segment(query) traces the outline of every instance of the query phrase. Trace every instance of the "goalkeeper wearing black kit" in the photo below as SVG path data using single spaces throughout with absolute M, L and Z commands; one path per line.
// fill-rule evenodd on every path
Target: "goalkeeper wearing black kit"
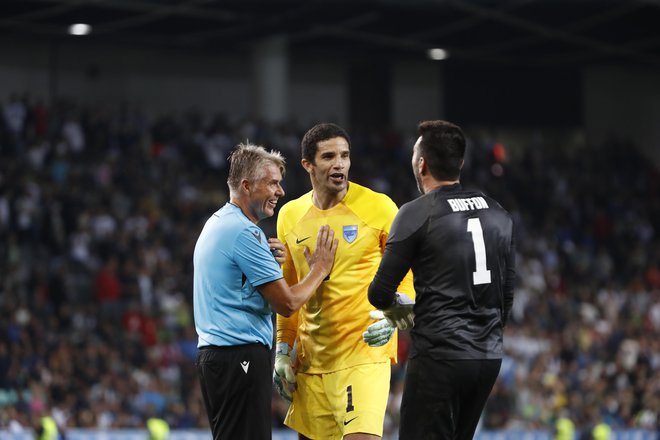
M 383 331 L 385 324 L 408 325 L 411 306 L 414 313 L 414 325 L 411 331 L 412 347 L 406 374 L 401 410 L 400 439 L 471 439 L 500 369 L 503 351 L 503 330 L 513 303 L 514 265 L 515 248 L 512 217 L 496 201 L 479 192 L 464 190 L 459 182 L 465 148 L 465 140 L 462 130 L 455 125 L 444 121 L 426 121 L 419 124 L 419 138 L 414 147 L 412 166 L 422 196 L 402 206 L 394 219 L 383 258 L 368 293 L 370 302 L 384 313 L 385 321 L 365 334 L 365 340 Z M 410 268 L 413 272 L 416 302 L 413 306 L 405 303 L 405 298 L 396 293 L 396 286 Z

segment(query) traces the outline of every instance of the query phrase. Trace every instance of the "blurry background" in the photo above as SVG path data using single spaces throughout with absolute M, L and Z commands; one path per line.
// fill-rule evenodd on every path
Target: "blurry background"
M 52 414 L 63 429 L 141 429 L 152 414 L 165 418 L 173 429 L 208 428 L 193 366 L 196 338 L 191 316 L 191 254 L 198 233 L 209 214 L 227 201 L 226 156 L 236 143 L 247 140 L 282 150 L 289 162 L 285 202 L 311 189 L 299 165 L 299 138 L 313 123 L 330 120 L 346 127 L 353 138 L 351 179 L 390 195 L 400 206 L 418 195 L 408 163 L 418 120 L 443 118 L 461 125 L 470 139 L 463 184 L 494 196 L 515 216 L 518 230 L 518 281 L 512 321 L 505 338 L 507 358 L 482 420 L 482 434 L 531 430 L 549 436 L 560 413 L 573 419 L 578 435 L 602 420 L 618 432 L 637 428 L 657 437 L 660 421 L 660 178 L 660 2 L 654 0 L 606 1 L 517 0 L 505 1 L 397 1 L 7 0 L 0 3 L 0 431 L 29 436 L 42 414 Z M 394 370 L 386 433 L 395 433 L 408 340 L 401 336 L 400 363 Z M 273 427 L 279 429 L 286 406 L 274 395 Z M 273 218 L 262 225 L 274 235 Z

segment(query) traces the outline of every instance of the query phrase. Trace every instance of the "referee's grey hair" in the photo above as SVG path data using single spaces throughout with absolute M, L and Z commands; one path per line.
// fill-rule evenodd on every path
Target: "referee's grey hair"
M 237 194 L 242 180 L 245 179 L 252 183 L 256 182 L 263 177 L 267 165 L 272 164 L 276 165 L 280 170 L 283 178 L 286 170 L 285 165 L 285 159 L 279 151 L 273 150 L 268 151 L 261 146 L 255 145 L 248 143 L 240 143 L 230 154 L 228 158 L 230 165 L 227 183 L 231 194 Z

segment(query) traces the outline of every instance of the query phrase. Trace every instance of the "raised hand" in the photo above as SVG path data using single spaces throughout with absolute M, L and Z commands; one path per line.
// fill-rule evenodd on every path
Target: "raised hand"
M 334 231 L 327 225 L 323 225 L 319 230 L 317 236 L 317 244 L 313 255 L 305 245 L 303 252 L 310 269 L 314 269 L 315 266 L 327 276 L 331 272 L 338 244 L 338 240 L 334 238 Z

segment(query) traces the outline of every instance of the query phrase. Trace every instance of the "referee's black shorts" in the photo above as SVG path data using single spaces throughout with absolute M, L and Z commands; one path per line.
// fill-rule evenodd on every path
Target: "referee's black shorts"
M 473 438 L 480 416 L 500 370 L 501 359 L 477 360 L 435 360 L 426 356 L 418 356 L 408 361 L 404 389 L 401 406 L 401 418 L 399 436 L 399 440 L 422 440 L 443 439 L 468 440 Z
M 272 362 L 269 348 L 262 344 L 250 344 L 246 345 L 221 347 L 212 346 L 200 348 L 197 356 L 196 365 L 205 406 L 214 439 L 246 439 L 263 440 L 272 438 L 272 416 L 271 412 L 272 390 Z

